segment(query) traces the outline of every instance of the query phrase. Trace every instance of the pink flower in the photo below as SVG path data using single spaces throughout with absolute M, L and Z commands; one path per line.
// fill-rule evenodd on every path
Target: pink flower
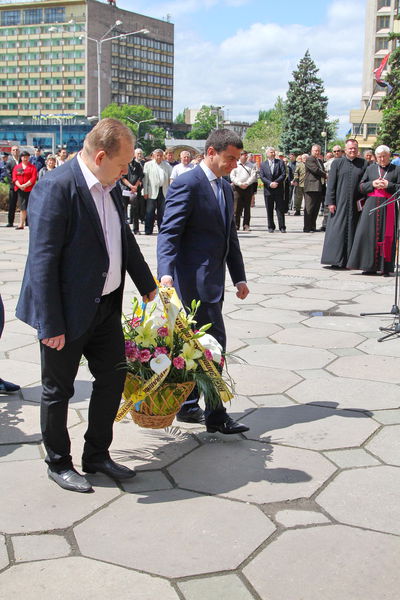
M 130 326 L 133 328 L 135 328 L 139 326 L 141 321 L 142 320 L 138 317 L 134 317 L 130 322 Z
M 168 354 L 168 350 L 166 347 L 160 346 L 162 347 L 156 347 L 154 351 L 154 356 L 156 357 L 162 354 Z
M 146 349 L 142 350 L 141 350 L 139 354 L 139 359 L 143 364 L 143 362 L 147 362 L 151 359 L 152 355 L 150 351 Z
M 160 337 L 164 337 L 168 336 L 168 328 L 163 326 L 164 327 L 159 327 L 157 330 L 157 332 Z
M 125 354 L 128 359 L 133 360 L 137 360 L 138 358 L 138 350 L 136 345 L 132 340 L 129 340 L 125 341 Z
M 224 356 L 222 356 L 220 361 L 219 366 L 222 367 L 224 366 L 225 362 Z
M 178 369 L 184 369 L 185 365 L 185 360 L 181 357 L 177 357 L 173 359 L 173 365 Z
M 207 360 L 213 360 L 213 357 L 212 352 L 208 349 L 207 349 L 204 351 L 204 355 Z

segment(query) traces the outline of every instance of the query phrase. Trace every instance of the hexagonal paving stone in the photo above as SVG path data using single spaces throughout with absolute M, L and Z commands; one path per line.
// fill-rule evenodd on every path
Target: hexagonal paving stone
M 249 338 L 265 338 L 278 331 L 282 328 L 272 323 L 259 323 L 251 321 L 231 319 L 229 315 L 225 317 L 225 326 L 226 326 L 228 341 L 231 336 L 239 338 L 245 341 Z
M 345 291 L 339 290 L 326 290 L 319 288 L 313 288 L 309 289 L 300 288 L 288 293 L 288 296 L 295 298 L 306 298 L 323 299 L 327 299 L 333 301 L 350 300 L 358 293 L 356 292 Z
M 115 483 L 105 477 L 101 480 L 94 493 L 79 494 L 66 491 L 48 479 L 46 464 L 41 461 L 24 461 L 18 463 L 18 469 L 14 463 L 0 463 L 0 476 L 2 491 L 0 495 L 0 531 L 7 533 L 24 533 L 68 527 L 77 521 L 90 514 L 121 493 Z
M 284 296 L 276 296 L 271 299 L 260 301 L 260 305 L 269 308 L 274 308 L 289 309 L 299 311 L 324 311 L 332 308 L 336 305 L 331 301 L 320 299 L 319 300 L 304 298 L 297 298 L 295 301 L 292 297 Z
M 40 429 L 40 407 L 36 404 L 30 403 L 23 401 L 18 397 L 14 397 L 7 402 L 0 402 L 0 417 L 1 443 L 23 443 L 36 441 L 40 441 L 42 437 Z M 69 424 L 73 425 L 81 422 L 74 410 L 68 410 Z
M 400 358 L 385 357 L 365 355 L 350 356 L 339 358 L 333 363 L 327 367 L 327 370 L 341 377 L 352 377 L 357 379 L 388 382 L 395 383 L 400 383 Z
M 313 327 L 321 329 L 349 332 L 355 332 L 359 333 L 379 330 L 379 327 L 385 325 L 382 320 L 352 316 L 344 316 L 337 314 L 339 315 L 321 316 L 315 316 L 303 321 L 303 324 L 309 327 Z M 343 310 L 347 310 L 345 306 Z
M 394 465 L 400 466 L 400 425 L 385 426 L 380 432 L 376 434 L 372 440 L 365 447 L 386 463 Z
M 47 534 L 42 535 L 27 535 L 13 536 L 12 541 L 14 552 L 14 557 L 16 562 L 23 562 L 46 559 L 57 558 L 67 556 L 71 553 L 71 547 L 65 538 L 61 535 Z
M 358 469 L 341 473 L 317 496 L 316 501 L 337 520 L 344 523 L 395 534 L 400 535 L 400 504 L 399 500 L 400 480 L 400 471 L 397 467 L 379 466 Z
M 248 321 L 254 321 L 258 323 L 262 323 L 264 322 L 281 324 L 284 323 L 294 323 L 303 321 L 305 317 L 298 312 L 291 310 L 282 310 L 273 308 L 267 309 L 259 306 L 255 307 L 243 308 L 229 314 L 230 318 Z
M 328 336 L 326 330 L 310 328 L 300 325 L 299 327 L 286 329 L 270 336 L 272 339 L 281 344 L 288 344 L 306 347 L 322 348 L 326 349 L 343 348 L 353 348 L 366 339 L 357 334 L 337 331 L 331 331 Z
M 235 383 L 235 390 L 237 394 L 241 394 L 249 396 L 254 395 L 277 394 L 282 393 L 301 381 L 301 378 L 293 373 L 284 370 L 265 367 L 258 367 L 250 365 L 233 364 L 229 366 L 229 372 Z
M 277 443 L 309 449 L 318 450 L 326 450 L 336 448 L 358 447 L 380 426 L 372 419 L 360 412 L 345 410 L 335 410 L 335 406 L 331 408 L 311 405 L 290 405 L 284 407 L 270 407 L 260 408 L 243 418 L 243 422 L 250 427 L 250 431 L 245 433 L 246 437 L 253 439 L 266 438 L 272 443 Z
M 376 339 L 370 339 L 366 340 L 358 346 L 358 350 L 360 350 L 368 354 L 374 355 L 385 356 L 400 357 L 400 346 L 393 338 L 392 343 L 381 343 Z
M 126 465 L 130 468 L 152 470 L 165 467 L 198 446 L 198 442 L 190 435 L 180 430 L 172 429 L 168 431 L 144 429 L 137 426 L 129 417 L 123 421 L 114 424 L 114 433 L 113 440 L 110 450 L 113 459 Z M 76 463 L 79 463 L 82 451 L 87 424 L 85 423 L 69 430 L 72 447 L 72 454 Z
M 7 374 L 7 380 L 18 384 L 21 386 L 30 385 L 34 383 L 39 382 L 41 377 L 40 372 L 40 366 L 29 362 L 17 360 L 5 359 L 0 361 L 0 373 Z M 10 399 L 17 396 L 8 396 Z
M 335 290 L 355 291 L 362 290 L 371 290 L 374 286 L 373 282 L 370 283 L 365 281 L 358 280 L 353 280 L 348 277 L 340 278 L 335 276 L 335 278 L 329 280 L 317 281 L 315 284 L 316 287 Z
M 178 587 L 184 596 L 185 600 L 253 600 L 254 596 L 250 592 L 244 585 L 237 575 L 231 574 L 208 577 L 204 577 L 187 581 L 179 582 Z
M 244 569 L 244 573 L 263 600 L 341 600 L 398 600 L 400 581 L 399 557 L 400 551 L 400 539 L 379 533 L 361 530 L 339 525 L 332 525 L 284 532 L 280 537 L 268 546 Z
M 180 487 L 212 494 L 217 494 L 249 502 L 261 504 L 311 496 L 335 471 L 335 467 L 323 457 L 313 452 L 251 441 L 239 441 L 235 443 L 219 443 L 211 437 L 210 443 L 199 448 L 167 469 Z
M 146 495 L 124 496 L 76 527 L 74 531 L 81 552 L 88 556 L 167 577 L 180 577 L 222 570 L 233 570 L 276 529 L 271 521 L 256 507 L 219 498 L 214 498 L 176 489 L 162 492 L 153 492 Z M 246 523 L 246 527 L 237 532 L 239 523 Z
M 236 354 L 250 364 L 290 370 L 309 369 L 315 369 L 322 368 L 330 362 L 334 360 L 335 356 L 331 353 L 325 350 L 313 348 L 308 348 L 300 346 L 280 345 L 276 344 L 268 345 L 263 344 L 259 345 L 255 344 L 238 351 Z
M 389 383 L 383 383 L 347 378 L 334 377 L 327 374 L 326 376 L 308 379 L 291 388 L 287 394 L 298 402 L 306 404 L 311 402 L 324 404 L 327 401 L 334 401 L 338 408 L 346 408 L 367 410 L 397 408 L 399 405 L 399 389 L 397 385 Z
M 113 597 L 122 600 L 130 600 L 134 598 L 142 600 L 178 600 L 178 596 L 169 582 L 156 577 L 124 569 L 118 566 L 97 562 L 83 557 L 69 557 L 56 560 L 48 560 L 14 566 L 1 575 L 1 587 L 4 598 L 25 598 L 31 600 L 51 600 L 62 597 L 66 600 L 108 600 Z

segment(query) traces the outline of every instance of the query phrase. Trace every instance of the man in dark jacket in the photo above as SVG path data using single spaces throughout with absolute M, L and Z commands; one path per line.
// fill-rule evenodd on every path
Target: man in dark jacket
M 311 155 L 306 159 L 305 166 L 304 191 L 305 204 L 304 209 L 304 225 L 303 232 L 316 232 L 316 223 L 320 206 L 323 200 L 323 193 L 326 176 L 321 155 L 321 147 L 315 143 L 311 149 Z
M 283 162 L 275 157 L 276 153 L 273 147 L 266 148 L 266 161 L 261 163 L 260 170 L 260 177 L 264 184 L 264 198 L 267 214 L 268 232 L 273 233 L 275 229 L 275 225 L 273 212 L 275 208 L 278 220 L 278 227 L 282 233 L 286 232 L 285 219 L 285 215 L 286 209 L 284 195 L 284 181 L 286 177 L 286 169 Z

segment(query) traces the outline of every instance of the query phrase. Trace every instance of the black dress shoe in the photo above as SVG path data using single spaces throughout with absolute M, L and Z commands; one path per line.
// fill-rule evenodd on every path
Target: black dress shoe
M 64 470 L 59 472 L 53 471 L 49 468 L 48 471 L 48 477 L 57 483 L 61 487 L 67 490 L 72 491 L 80 492 L 84 493 L 93 491 L 92 487 L 88 480 L 82 475 L 81 475 L 73 468 Z
M 223 423 L 215 425 L 216 424 L 207 424 L 207 432 L 212 433 L 218 432 L 224 434 L 228 435 L 240 433 L 244 432 L 249 431 L 249 427 L 235 421 L 228 415 Z
M 275 232 L 274 231 L 274 229 L 272 228 L 268 228 L 268 232 L 271 233 Z
M 108 458 L 101 461 L 95 462 L 88 462 L 82 461 L 82 471 L 89 473 L 94 473 L 98 472 L 103 473 L 114 479 L 123 480 L 132 478 L 136 476 L 136 472 L 128 467 L 118 464 L 111 459 L 112 458 Z
M 14 225 L 10 223 L 7 223 L 5 226 L 5 227 L 10 228 L 14 227 Z
M 322 226 L 318 229 L 318 231 L 323 232 L 327 231 L 326 230 L 326 227 Z
M 190 410 L 184 407 L 178 412 L 176 416 L 176 420 L 180 422 L 193 423 L 205 423 L 204 412 L 198 405 L 197 407 Z
M 286 229 L 282 228 L 279 230 L 283 233 L 286 233 Z

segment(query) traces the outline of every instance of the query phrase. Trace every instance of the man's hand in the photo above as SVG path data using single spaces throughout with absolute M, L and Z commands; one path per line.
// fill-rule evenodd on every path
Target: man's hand
M 331 214 L 334 214 L 336 211 L 336 205 L 329 205 L 328 208 Z
M 278 187 L 278 182 L 275 181 L 271 182 L 270 187 L 270 188 L 274 189 Z
M 245 299 L 249 293 L 249 290 L 247 284 L 244 282 L 236 284 L 236 286 L 237 290 L 236 295 L 239 299 Z
M 156 288 L 150 292 L 149 293 L 142 296 L 142 298 L 143 302 L 147 303 L 153 300 L 155 297 L 157 293 L 157 288 Z
M 244 183 L 240 184 L 241 189 L 247 189 L 248 185 L 247 183 Z
M 166 276 L 162 276 L 160 282 L 162 286 L 167 287 L 173 287 L 173 278 L 170 276 L 164 275 Z
M 149 195 L 148 197 L 148 194 L 143 194 L 143 198 L 146 199 L 148 199 Z
M 41 340 L 41 343 L 47 346 L 52 349 L 54 349 L 58 351 L 62 350 L 65 345 L 65 334 L 49 338 L 45 338 Z

